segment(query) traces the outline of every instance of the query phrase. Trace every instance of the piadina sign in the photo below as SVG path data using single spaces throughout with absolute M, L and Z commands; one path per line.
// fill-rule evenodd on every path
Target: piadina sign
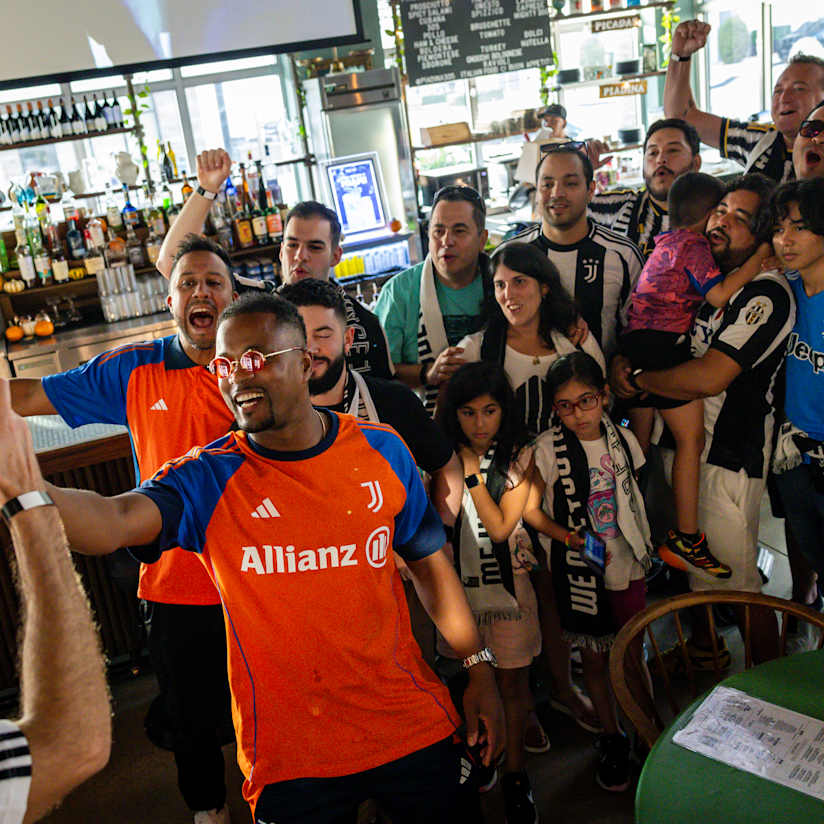
M 591 22 L 591 30 L 593 34 L 641 27 L 641 15 L 629 15 L 598 20 Z

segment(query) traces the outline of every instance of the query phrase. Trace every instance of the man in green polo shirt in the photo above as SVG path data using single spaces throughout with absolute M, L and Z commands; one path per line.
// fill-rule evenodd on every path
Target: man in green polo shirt
M 462 349 L 456 345 L 464 336 L 478 330 L 484 290 L 484 276 L 488 269 L 488 259 L 482 252 L 487 238 L 484 201 L 473 188 L 462 186 L 447 186 L 435 193 L 429 227 L 429 253 L 423 262 L 395 276 L 383 286 L 375 310 L 385 330 L 398 376 L 413 389 L 425 391 L 425 405 L 432 412 L 439 387 L 463 364 Z

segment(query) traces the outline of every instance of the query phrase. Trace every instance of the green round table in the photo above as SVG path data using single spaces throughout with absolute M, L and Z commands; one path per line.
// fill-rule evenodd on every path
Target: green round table
M 672 737 L 685 726 L 706 696 L 702 696 L 682 712 L 660 736 L 651 750 L 643 768 L 637 788 L 635 807 L 637 824 L 707 824 L 711 822 L 753 824 L 819 824 L 824 821 L 824 801 L 699 754 L 673 743 Z M 824 720 L 824 650 L 794 655 L 768 662 L 725 679 L 723 685 L 820 720 Z

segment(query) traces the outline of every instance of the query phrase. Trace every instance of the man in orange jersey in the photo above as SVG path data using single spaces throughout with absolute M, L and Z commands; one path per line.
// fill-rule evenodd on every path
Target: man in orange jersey
M 163 463 L 196 445 L 212 441 L 229 430 L 234 420 L 206 366 L 213 358 L 218 315 L 236 296 L 227 253 L 204 238 L 191 237 L 176 251 L 166 303 L 177 323 L 178 333 L 161 339 L 123 346 L 98 356 L 78 369 L 40 379 L 11 379 L 12 406 L 19 415 L 58 414 L 72 427 L 94 422 L 122 424 L 130 430 L 137 481 L 150 477 Z M 174 749 L 180 790 L 197 824 L 224 824 L 228 822 L 224 763 L 220 745 L 229 731 L 229 699 L 223 619 L 218 592 L 201 564 L 191 554 L 175 548 L 156 564 L 141 566 L 138 596 L 143 599 L 151 658 L 162 690 L 147 719 L 147 729 L 154 743 Z
M 88 492 L 48 488 L 63 515 L 70 541 L 79 551 L 104 555 L 123 545 L 138 546 L 144 560 L 156 559 L 169 547 L 180 546 L 198 555 L 219 590 L 224 610 L 239 764 L 246 778 L 243 789 L 258 824 L 329 824 L 346 819 L 365 797 L 379 798 L 396 822 L 450 822 L 473 819 L 462 805 L 477 802 L 469 756 L 453 739 L 459 721 L 445 688 L 428 668 L 412 635 L 402 584 L 390 548 L 406 560 L 420 597 L 445 640 L 463 657 L 470 684 L 463 698 L 467 743 L 488 765 L 503 747 L 503 714 L 492 671 L 494 656 L 483 646 L 460 582 L 441 548 L 445 538 L 442 525 L 425 494 L 410 451 L 391 427 L 312 407 L 309 391 L 312 366 L 303 322 L 295 306 L 275 295 L 247 294 L 223 311 L 211 368 L 240 429 L 167 464 L 134 491 L 110 499 Z

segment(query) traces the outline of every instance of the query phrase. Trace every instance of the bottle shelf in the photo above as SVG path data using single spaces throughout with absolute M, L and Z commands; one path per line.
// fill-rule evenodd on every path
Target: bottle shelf
M 646 9 L 671 7 L 675 4 L 673 0 L 658 0 L 655 2 L 650 2 L 637 5 L 591 12 L 584 12 L 569 14 L 559 14 L 551 17 L 551 21 L 555 24 L 569 20 L 592 19 L 638 13 Z
M 134 132 L 134 127 L 122 127 L 124 128 L 112 129 L 102 132 L 92 132 L 76 135 L 73 134 L 59 138 L 53 138 L 33 140 L 6 145 L 0 145 L 0 151 L 4 151 L 16 149 L 22 149 L 45 145 L 60 143 L 120 134 L 125 134 Z

